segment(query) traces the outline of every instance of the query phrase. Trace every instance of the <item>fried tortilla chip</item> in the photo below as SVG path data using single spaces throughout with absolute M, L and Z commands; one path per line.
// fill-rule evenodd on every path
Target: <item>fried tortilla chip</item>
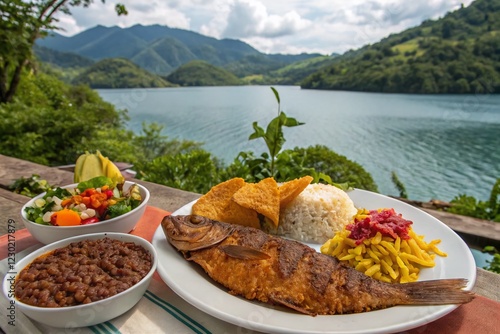
M 278 189 L 280 196 L 280 209 L 283 209 L 305 189 L 312 181 L 313 177 L 309 176 L 305 176 L 300 178 L 288 181 L 280 185 Z
M 271 220 L 275 226 L 278 226 L 279 218 L 279 211 L 280 207 L 279 202 L 279 195 L 278 186 L 274 178 L 266 178 L 257 183 L 248 183 L 237 191 L 233 196 L 233 201 L 246 208 L 254 210 Z
M 256 228 L 260 228 L 260 225 L 257 213 L 255 211 L 242 206 L 232 200 L 233 195 L 240 189 L 246 185 L 244 179 L 240 178 L 234 178 L 221 183 L 211 188 L 211 190 L 201 197 L 198 200 L 192 207 L 192 214 L 203 216 L 211 219 L 233 224 L 248 226 Z

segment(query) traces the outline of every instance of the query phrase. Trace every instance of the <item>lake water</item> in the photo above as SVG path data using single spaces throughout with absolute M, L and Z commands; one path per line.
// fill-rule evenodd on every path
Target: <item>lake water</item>
M 419 200 L 439 199 L 448 201 L 457 195 L 464 193 L 486 201 L 496 180 L 500 175 L 500 95 L 412 95 L 361 93 L 353 92 L 305 90 L 292 86 L 277 86 L 281 101 L 281 110 L 305 124 L 301 126 L 285 129 L 285 148 L 302 147 L 319 144 L 324 145 L 360 164 L 372 175 L 382 194 L 399 195 L 391 180 L 391 172 L 395 171 L 405 186 L 410 199 Z M 253 132 L 252 122 L 257 121 L 262 128 L 278 114 L 278 105 L 269 86 L 242 86 L 237 87 L 208 87 L 114 90 L 97 90 L 104 99 L 129 112 L 130 117 L 129 128 L 139 133 L 143 122 L 157 122 L 164 125 L 164 134 L 170 138 L 185 139 L 204 142 L 203 148 L 228 163 L 241 151 L 253 150 L 259 155 L 266 150 L 262 139 L 249 141 L 248 137 Z

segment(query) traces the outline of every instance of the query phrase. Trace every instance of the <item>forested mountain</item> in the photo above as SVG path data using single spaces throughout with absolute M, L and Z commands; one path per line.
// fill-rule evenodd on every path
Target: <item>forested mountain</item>
M 169 82 L 183 86 L 233 86 L 242 84 L 241 80 L 233 74 L 225 70 L 210 64 L 204 61 L 194 60 L 183 65 L 173 73 L 166 77 Z
M 140 88 L 163 87 L 170 87 L 174 85 L 163 79 L 142 69 L 128 60 L 117 58 L 103 59 L 91 66 L 73 80 L 73 84 L 85 84 L 93 88 Z
M 97 26 L 71 37 L 66 37 L 56 33 L 50 33 L 48 37 L 38 41 L 38 45 L 59 51 L 70 52 L 95 60 L 99 60 L 107 58 L 125 58 L 150 72 L 162 75 L 168 75 L 181 65 L 193 60 L 202 60 L 216 66 L 224 66 L 231 63 L 235 63 L 249 56 L 259 56 L 258 67 L 263 62 L 284 66 L 296 61 L 318 56 L 314 54 L 291 55 L 267 54 L 262 53 L 242 41 L 229 39 L 217 39 L 186 30 L 157 25 L 146 26 L 136 25 L 128 28 Z
M 63 68 L 67 68 L 86 67 L 92 65 L 94 61 L 86 57 L 81 56 L 77 54 L 69 52 L 63 52 L 36 45 L 35 44 L 34 51 L 38 59 L 43 62 L 59 67 Z
M 419 26 L 388 37 L 373 45 L 366 46 L 346 56 L 342 56 L 332 65 L 318 71 L 302 81 L 301 88 L 308 88 L 399 93 L 500 93 L 500 0 L 477 0 L 467 7 L 459 9 L 438 20 L 427 20 Z

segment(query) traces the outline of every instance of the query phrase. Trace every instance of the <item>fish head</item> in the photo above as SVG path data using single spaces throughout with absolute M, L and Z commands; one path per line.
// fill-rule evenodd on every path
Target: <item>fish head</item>
M 232 233 L 233 229 L 231 225 L 218 222 L 202 216 L 192 215 L 178 215 L 176 216 L 171 215 L 164 217 L 161 223 L 162 228 L 167 239 L 178 251 L 192 251 L 210 247 L 221 242 L 225 239 Z

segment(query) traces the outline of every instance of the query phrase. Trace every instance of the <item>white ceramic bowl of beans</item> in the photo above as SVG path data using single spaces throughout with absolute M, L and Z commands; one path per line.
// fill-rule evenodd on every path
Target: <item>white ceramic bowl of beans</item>
M 79 235 L 103 232 L 111 232 L 128 233 L 134 229 L 137 223 L 143 215 L 150 197 L 150 194 L 147 188 L 137 183 L 142 200 L 139 206 L 128 212 L 117 217 L 86 225 L 68 226 L 58 226 L 38 224 L 28 219 L 26 213 L 25 208 L 32 205 L 36 200 L 43 197 L 45 192 L 33 198 L 24 205 L 21 210 L 21 214 L 25 226 L 33 237 L 42 243 L 47 244 L 60 240 Z M 125 181 L 124 190 L 126 190 L 135 183 L 130 181 Z M 73 189 L 78 185 L 76 183 L 61 187 Z
M 17 262 L 13 270 L 9 270 L 3 279 L 3 292 L 14 309 L 23 313 L 30 318 L 43 324 L 54 327 L 67 329 L 90 326 L 108 321 L 128 311 L 142 298 L 150 283 L 157 266 L 157 254 L 151 243 L 144 239 L 134 235 L 122 233 L 97 233 L 73 237 L 55 242 L 38 249 Z M 23 269 L 32 263 L 36 258 L 73 243 L 88 240 L 101 240 L 105 238 L 117 240 L 127 243 L 131 242 L 141 247 L 151 255 L 151 267 L 147 273 L 141 280 L 125 290 L 109 297 L 88 303 L 71 306 L 51 307 L 34 306 L 20 301 L 16 298 L 15 289 L 15 283 Z

